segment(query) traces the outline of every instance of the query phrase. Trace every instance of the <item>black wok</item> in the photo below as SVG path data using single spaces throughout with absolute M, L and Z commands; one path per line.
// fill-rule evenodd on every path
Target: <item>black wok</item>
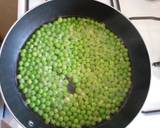
M 20 50 L 26 41 L 34 31 L 38 28 L 43 24 L 58 18 L 60 16 L 72 16 L 89 17 L 96 20 L 104 23 L 115 33 L 123 40 L 124 44 L 128 49 L 132 68 L 132 87 L 128 96 L 128 97 L 119 112 L 113 115 L 112 119 L 108 121 L 104 121 L 96 125 L 95 127 L 100 128 L 123 128 L 127 126 L 140 110 L 144 102 L 148 92 L 150 81 L 150 64 L 148 54 L 145 46 L 143 41 L 141 37 L 133 25 L 121 14 L 112 8 L 108 6 L 92 0 L 55 0 L 46 3 L 30 11 L 23 16 L 20 20 L 15 23 L 8 33 L 6 37 L 3 42 L 1 50 L 0 59 L 0 76 L 1 92 L 6 105 L 17 120 L 23 125 L 28 128 L 50 128 L 54 126 L 46 125 L 44 122 L 39 116 L 26 106 L 21 94 L 17 87 L 18 83 L 16 78 L 17 70 L 17 63 Z

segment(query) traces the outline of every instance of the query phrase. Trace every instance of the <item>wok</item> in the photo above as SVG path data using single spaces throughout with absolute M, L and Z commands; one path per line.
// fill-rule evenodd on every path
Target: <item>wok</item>
M 1 48 L 0 59 L 0 76 L 1 92 L 6 105 L 10 111 L 14 116 L 21 124 L 27 128 L 51 128 L 55 126 L 45 124 L 42 118 L 35 113 L 26 105 L 22 96 L 18 89 L 18 84 L 16 76 L 17 72 L 17 63 L 20 51 L 26 41 L 34 31 L 42 25 L 55 19 L 59 17 L 76 16 L 81 17 L 88 17 L 104 23 L 117 35 L 123 40 L 124 44 L 129 51 L 129 57 L 131 62 L 132 74 L 132 86 L 130 91 L 126 100 L 121 108 L 118 113 L 115 113 L 111 119 L 107 121 L 103 121 L 95 126 L 97 128 L 123 128 L 127 126 L 140 110 L 144 102 L 148 92 L 150 81 L 150 64 L 148 54 L 143 40 L 138 32 L 132 24 L 119 12 L 108 6 L 98 2 L 91 0 L 55 0 L 43 4 L 32 10 L 28 12 L 19 20 L 14 24 L 6 36 L 4 40 Z

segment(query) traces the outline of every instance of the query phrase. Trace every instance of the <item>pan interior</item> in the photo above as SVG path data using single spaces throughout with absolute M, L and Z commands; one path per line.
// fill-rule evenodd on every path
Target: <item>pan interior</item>
M 119 108 L 126 98 L 131 84 L 131 69 L 127 50 L 120 39 L 104 25 L 88 18 L 70 17 L 66 18 L 60 18 L 57 20 L 44 25 L 32 34 L 30 38 L 20 52 L 21 59 L 17 66 L 18 66 L 19 71 L 18 75 L 20 91 L 27 97 L 26 100 L 27 104 L 36 112 L 44 118 L 46 122 L 63 126 L 71 125 L 71 127 L 86 125 L 92 125 L 102 120 L 111 119 L 110 116 L 118 112 Z M 74 118 L 66 111 L 69 110 L 75 115 Z M 50 113 L 55 113 L 61 116 L 59 118 L 55 115 L 50 115 Z M 63 123 L 57 123 L 62 116 Z M 88 116 L 85 121 L 80 117 L 84 117 Z M 68 123 L 68 119 L 72 124 Z

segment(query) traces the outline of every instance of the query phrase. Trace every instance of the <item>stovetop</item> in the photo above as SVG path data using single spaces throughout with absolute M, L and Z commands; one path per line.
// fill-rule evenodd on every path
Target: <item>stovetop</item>
M 111 6 L 118 10 L 128 18 L 133 23 L 140 33 L 146 45 L 147 49 L 148 50 L 151 63 L 155 62 L 160 61 L 160 10 L 159 12 L 160 6 L 160 0 L 97 0 Z M 151 66 L 151 79 L 150 88 L 146 101 L 141 110 L 136 117 L 127 127 L 128 128 L 160 128 L 160 112 L 155 113 L 147 114 L 142 113 L 142 111 L 147 112 L 145 111 L 152 110 L 160 110 L 160 92 L 159 94 L 160 86 L 160 66 L 159 68 L 157 67 Z M 49 0 L 19 0 L 18 3 L 18 18 L 19 18 L 24 15 L 25 11 L 31 9 L 38 5 L 48 1 Z M 22 128 L 13 117 L 7 109 L 4 104 L 2 100 L 0 98 L 0 119 L 9 124 L 11 128 Z M 6 128 L 8 127 L 3 127 Z

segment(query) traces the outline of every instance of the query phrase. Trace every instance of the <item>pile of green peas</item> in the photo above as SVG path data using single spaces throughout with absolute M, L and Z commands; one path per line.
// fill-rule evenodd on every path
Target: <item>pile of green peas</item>
M 47 124 L 67 128 L 80 128 L 83 126 L 93 126 L 102 121 L 111 119 L 112 115 L 119 111 L 126 98 L 131 85 L 131 68 L 127 49 L 121 40 L 103 24 L 88 18 L 69 17 L 67 18 L 59 18 L 52 22 L 45 24 L 33 33 L 20 51 L 20 59 L 18 63 L 18 71 L 17 78 L 19 82 L 19 89 L 25 97 L 27 105 L 44 119 Z

